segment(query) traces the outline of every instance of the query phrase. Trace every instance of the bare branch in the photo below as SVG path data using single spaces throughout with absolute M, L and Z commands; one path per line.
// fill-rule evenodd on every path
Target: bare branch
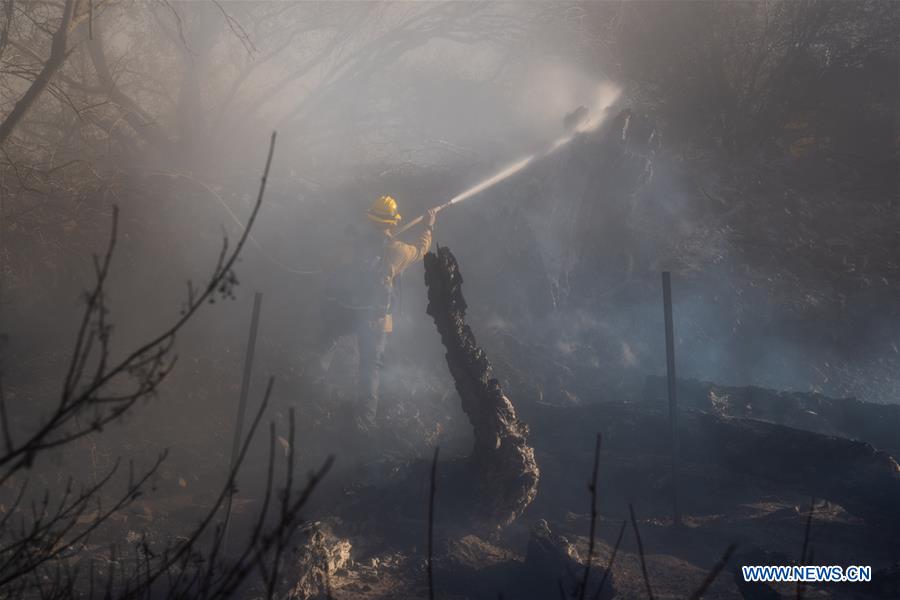
M 273 155 L 276 136 L 273 132 L 255 205 L 236 245 L 229 253 L 226 241 L 208 282 L 172 325 L 153 339 L 134 350 L 123 359 L 114 363 L 109 363 L 109 346 L 104 289 L 116 241 L 117 209 L 113 209 L 113 226 L 104 259 L 97 261 L 96 284 L 88 297 L 59 404 L 47 421 L 24 441 L 0 457 L 0 467 L 7 468 L 0 478 L 0 484 L 19 469 L 29 466 L 37 451 L 62 445 L 101 429 L 127 412 L 139 399 L 151 396 L 172 368 L 175 358 L 169 356 L 177 333 L 204 303 L 212 299 L 214 294 L 229 295 L 236 282 L 232 269 L 249 236 L 250 230 L 261 206 Z M 120 396 L 103 396 L 102 391 L 110 382 L 127 376 L 136 382 L 130 392 Z M 105 406 L 88 425 L 64 433 L 64 428 L 79 414 L 89 407 L 99 408 Z M 94 339 L 99 341 L 97 367 L 91 377 L 84 381 L 85 367 L 95 351 Z

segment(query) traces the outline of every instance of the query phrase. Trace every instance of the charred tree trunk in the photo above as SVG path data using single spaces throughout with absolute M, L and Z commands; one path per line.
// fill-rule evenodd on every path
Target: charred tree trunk
M 53 34 L 50 54 L 37 76 L 22 96 L 15 104 L 12 110 L 0 124 L 0 144 L 4 143 L 11 134 L 13 130 L 48 86 L 53 76 L 64 63 L 68 55 L 68 38 L 70 33 L 79 20 L 76 16 L 80 11 L 81 7 L 79 0 L 67 0 L 63 8 L 62 20 L 59 27 Z
M 476 509 L 479 514 L 501 527 L 513 522 L 535 498 L 540 473 L 532 449 L 527 442 L 528 426 L 518 420 L 514 407 L 493 375 L 491 364 L 465 321 L 466 304 L 461 289 L 463 280 L 454 255 L 445 247 L 438 247 L 436 254 L 430 252 L 424 257 L 425 277 L 429 302 L 426 312 L 432 316 L 447 352 L 445 356 L 464 410 L 473 426 L 475 442 L 469 461 L 479 504 Z

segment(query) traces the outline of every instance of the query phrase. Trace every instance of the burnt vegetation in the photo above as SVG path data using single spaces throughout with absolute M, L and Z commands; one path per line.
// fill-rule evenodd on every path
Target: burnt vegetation
M 97 0 L 3 1 L 0 19 L 0 598 L 779 598 L 895 598 L 898 594 L 900 371 L 898 121 L 900 102 L 900 9 L 890 1 L 618 2 L 561 4 L 196 2 Z M 323 371 L 316 348 L 324 278 L 338 266 L 359 217 L 373 195 L 391 192 L 408 220 L 523 156 L 533 157 L 524 169 L 439 215 L 433 252 L 406 275 L 383 376 L 378 430 L 363 436 L 348 426 L 356 357 L 346 338 Z M 741 564 L 871 564 L 876 574 L 871 584 L 747 584 Z M 671 468 L 659 271 L 673 276 L 680 465 Z M 240 381 L 249 294 L 266 291 L 256 370 Z M 229 462 L 239 385 L 249 390 L 250 415 Z M 681 516 L 672 518 L 676 487 Z

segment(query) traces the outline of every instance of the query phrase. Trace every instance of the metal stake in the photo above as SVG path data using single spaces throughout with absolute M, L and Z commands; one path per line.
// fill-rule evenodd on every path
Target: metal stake
M 671 478 L 673 521 L 675 526 L 681 526 L 681 518 L 678 501 L 678 430 L 677 426 L 678 416 L 676 393 L 676 381 L 674 347 L 673 316 L 672 311 L 671 272 L 663 272 L 662 275 L 666 346 L 669 413 L 671 432 Z
M 239 456 L 242 442 L 242 431 L 245 418 L 246 407 L 250 384 L 262 297 L 262 293 L 255 292 L 249 337 L 245 357 L 240 396 L 232 446 L 232 451 L 229 470 L 229 474 L 233 473 Z M 223 554 L 227 549 L 227 544 L 230 525 L 230 517 L 233 494 L 233 488 L 227 495 L 225 510 L 225 519 L 222 543 Z

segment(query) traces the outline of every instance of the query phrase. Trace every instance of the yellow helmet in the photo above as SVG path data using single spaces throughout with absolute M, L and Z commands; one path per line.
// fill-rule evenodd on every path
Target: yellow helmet
M 396 199 L 388 195 L 381 196 L 372 203 L 367 212 L 367 216 L 373 222 L 386 225 L 397 225 L 402 217 L 398 211 Z

